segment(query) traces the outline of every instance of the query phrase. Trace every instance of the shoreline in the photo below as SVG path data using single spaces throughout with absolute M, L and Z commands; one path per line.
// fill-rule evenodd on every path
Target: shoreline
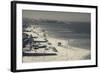
M 63 40 L 62 40 L 48 37 L 50 43 L 51 41 L 52 43 L 52 44 L 55 48 L 56 46 L 57 52 L 58 50 L 57 55 L 53 56 L 37 56 L 39 57 L 33 56 L 23 56 L 23 61 L 24 63 L 33 62 L 44 62 L 57 61 L 62 61 L 75 60 L 88 60 L 83 58 L 85 58 L 85 57 L 91 54 L 90 50 L 88 49 L 80 48 L 69 46 L 68 48 L 66 47 L 61 47 L 57 46 L 57 43 L 55 43 L 61 41 L 59 42 L 64 42 L 62 43 L 67 45 L 65 42 L 67 41 Z
M 86 49 L 82 48 L 74 47 L 70 45 L 69 44 L 69 38 L 68 41 L 66 40 L 54 38 L 49 37 L 47 33 L 47 38 L 49 42 L 50 43 L 51 43 L 53 47 L 55 47 L 58 52 L 57 51 L 57 55 L 49 56 L 37 56 L 39 57 L 35 56 L 23 56 L 22 60 L 23 60 L 24 63 L 31 62 L 44 62 L 57 61 L 61 61 L 76 60 L 85 60 L 90 59 L 91 51 L 90 49 Z M 24 32 L 26 33 L 30 35 L 30 34 L 34 36 L 35 35 L 31 32 L 33 31 L 35 30 L 31 29 L 32 31 L 30 32 Z M 40 28 L 34 31 L 38 32 L 36 33 L 40 32 L 41 31 L 38 31 L 42 29 Z M 58 46 L 58 42 L 61 42 L 61 46 Z M 85 59 L 86 56 L 89 56 L 89 58 Z M 39 33 L 42 34 L 44 33 Z

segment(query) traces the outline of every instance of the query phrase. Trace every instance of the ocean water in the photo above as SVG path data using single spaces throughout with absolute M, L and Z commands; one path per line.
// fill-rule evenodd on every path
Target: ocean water
M 45 30 L 47 35 L 50 37 L 58 39 L 61 39 L 67 41 L 69 40 L 69 45 L 72 46 L 86 49 L 90 49 L 91 44 L 90 41 L 91 40 L 90 37 L 91 33 L 90 35 L 91 31 L 90 32 L 91 29 L 90 28 L 91 26 L 89 22 L 59 22 L 61 21 L 57 22 L 51 22 L 47 21 L 45 22 L 38 22 L 38 24 L 34 24 L 32 23 L 31 25 L 38 28 L 38 27 Z

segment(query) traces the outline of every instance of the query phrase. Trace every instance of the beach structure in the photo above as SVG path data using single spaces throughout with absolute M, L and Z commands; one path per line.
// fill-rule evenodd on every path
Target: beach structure
M 35 28 L 34 26 L 34 29 L 29 28 L 31 29 L 27 28 L 30 30 L 24 31 L 23 32 L 24 35 L 23 40 L 23 56 L 42 56 L 53 55 L 57 55 L 57 51 L 55 47 L 53 46 L 52 45 L 48 40 L 48 38 L 47 38 L 45 30 L 42 29 L 41 31 L 40 28 Z

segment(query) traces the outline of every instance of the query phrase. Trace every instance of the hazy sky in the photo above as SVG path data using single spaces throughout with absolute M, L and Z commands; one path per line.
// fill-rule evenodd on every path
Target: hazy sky
M 30 18 L 41 19 L 45 19 L 58 20 L 68 21 L 72 21 L 85 22 L 90 22 L 90 17 L 91 19 L 90 14 L 91 13 L 83 13 L 69 12 L 61 12 L 47 11 L 42 11 L 28 10 L 23 10 L 23 18 Z

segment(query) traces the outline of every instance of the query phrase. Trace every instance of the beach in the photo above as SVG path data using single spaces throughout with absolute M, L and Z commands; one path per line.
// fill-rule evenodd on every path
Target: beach
M 52 46 L 54 46 L 58 52 L 57 51 L 57 55 L 47 56 L 23 56 L 23 62 L 27 63 L 30 62 L 44 62 L 57 61 L 62 61 L 75 60 L 85 60 L 86 59 L 87 61 L 87 58 L 85 58 L 91 54 L 91 53 L 89 49 L 87 49 L 75 47 L 68 45 L 68 42 L 67 44 L 65 40 L 55 39 L 57 38 L 52 38 L 48 37 L 49 42 L 52 42 Z M 67 45 L 65 46 L 59 46 L 58 47 L 57 42 L 59 42 L 59 41 L 63 43 L 63 45 Z

